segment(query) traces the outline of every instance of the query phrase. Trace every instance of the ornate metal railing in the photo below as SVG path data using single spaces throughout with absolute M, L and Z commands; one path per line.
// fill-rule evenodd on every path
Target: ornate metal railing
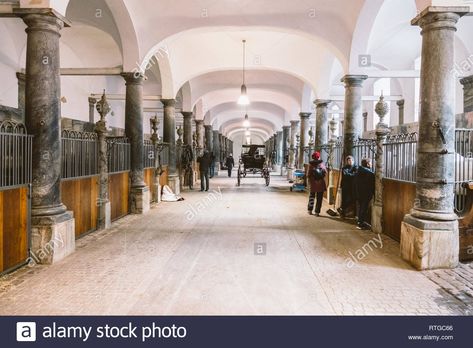
M 108 173 L 115 173 L 122 172 L 130 170 L 130 144 L 127 138 L 123 137 L 107 137 L 108 164 Z
M 410 182 L 415 182 L 416 178 L 417 139 L 417 133 L 410 133 L 408 134 L 400 134 L 388 136 L 384 145 L 384 160 L 385 168 L 384 172 L 386 178 Z
M 151 140 L 144 140 L 143 156 L 143 160 L 144 168 L 152 168 L 156 167 L 157 150 L 157 146 L 154 145 Z
M 0 123 L 0 188 L 19 186 L 31 183 L 32 179 L 31 163 L 32 161 L 32 143 L 33 137 L 27 134 L 26 127 L 21 123 L 11 120 L 6 120 Z
M 376 139 L 364 139 L 360 138 L 354 142 L 353 153 L 354 161 L 356 165 L 361 165 L 363 159 L 367 158 L 371 159 L 372 167 L 373 171 L 375 167 L 376 145 Z
M 463 214 L 466 207 L 467 189 L 461 186 L 464 182 L 473 180 L 473 129 L 456 129 L 455 140 L 455 207 L 457 214 Z
M 69 130 L 62 130 L 62 164 L 61 173 L 63 179 L 84 177 L 99 174 L 98 161 L 98 149 L 97 134 L 89 132 L 81 132 Z

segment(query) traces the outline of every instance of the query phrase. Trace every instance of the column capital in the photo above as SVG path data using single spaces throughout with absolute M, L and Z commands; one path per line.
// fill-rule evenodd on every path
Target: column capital
M 411 21 L 411 25 L 418 26 L 422 28 L 421 34 L 426 31 L 439 29 L 456 30 L 456 24 L 459 18 L 465 14 L 469 13 L 469 6 L 429 6 L 421 12 Z
M 301 118 L 308 118 L 313 114 L 310 112 L 300 112 L 299 115 Z
M 175 99 L 161 99 L 161 101 L 164 107 L 175 107 L 176 101 Z
M 323 107 L 327 107 L 332 101 L 333 100 L 320 99 L 316 99 L 315 101 L 314 99 L 314 103 L 318 108 L 319 106 Z
M 283 125 L 283 130 L 288 129 L 290 129 L 291 126 L 287 125 L 285 125 L 284 127 Z
M 341 78 L 341 82 L 343 82 L 345 83 L 345 87 L 361 87 L 364 80 L 365 80 L 369 77 L 366 75 L 346 75 Z
M 28 27 L 26 28 L 26 32 L 37 31 L 49 31 L 60 36 L 60 30 L 64 27 L 71 27 L 71 22 L 63 16 L 53 9 L 47 8 L 17 8 L 13 10 L 13 14 L 18 17 L 22 18 L 25 23 Z
M 405 102 L 405 100 L 403 99 L 399 99 L 401 100 L 396 101 L 396 104 L 400 107 L 404 106 Z
M 300 122 L 300 120 L 292 120 L 290 121 L 291 125 L 297 126 Z
M 465 77 L 461 79 L 460 78 L 460 82 L 464 87 L 468 87 L 471 88 L 473 84 L 473 75 L 472 75 Z
M 120 74 L 125 80 L 126 81 L 126 85 L 131 85 L 135 84 L 137 85 L 141 85 L 145 79 L 145 77 L 142 73 L 138 72 L 124 72 Z
M 182 114 L 184 118 L 190 118 L 192 117 L 194 113 L 192 112 L 185 111 L 181 111 L 181 115 Z
M 212 125 L 205 125 L 203 126 L 207 129 L 209 129 L 213 130 L 213 129 Z
M 197 120 L 196 118 L 195 123 L 198 125 L 203 124 L 204 120 Z
M 17 79 L 21 82 L 25 82 L 26 80 L 26 74 L 22 72 L 17 72 L 16 75 Z
M 97 103 L 97 99 L 93 97 L 88 97 L 88 100 L 89 104 L 93 105 Z

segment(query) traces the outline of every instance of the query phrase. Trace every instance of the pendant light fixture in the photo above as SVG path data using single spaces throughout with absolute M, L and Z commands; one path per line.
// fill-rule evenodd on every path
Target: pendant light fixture
M 247 109 L 244 117 L 243 127 L 245 128 L 249 128 L 250 126 L 250 124 Z
M 246 50 L 246 40 L 242 40 L 243 46 L 243 68 L 242 72 L 243 78 L 243 82 L 241 88 L 241 94 L 238 100 L 238 104 L 241 105 L 249 105 L 250 103 L 247 93 L 247 88 L 245 84 L 245 70 Z

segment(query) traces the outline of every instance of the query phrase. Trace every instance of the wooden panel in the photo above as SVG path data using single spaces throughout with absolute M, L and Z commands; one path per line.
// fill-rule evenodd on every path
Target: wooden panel
M 336 201 L 337 189 L 338 187 L 341 183 L 338 182 L 340 172 L 337 170 L 333 169 L 331 172 L 332 172 L 333 178 L 333 185 L 335 189 L 334 192 L 334 198 Z M 325 175 L 325 180 L 327 187 L 328 188 L 329 188 L 329 185 L 330 171 L 329 170 L 326 176 Z M 324 193 L 324 198 L 328 199 L 328 190 L 325 192 Z
M 473 261 L 473 187 L 467 191 L 466 212 L 459 221 L 460 243 L 460 261 Z
M 150 190 L 150 202 L 153 202 L 153 198 L 152 189 L 154 181 L 154 175 L 155 169 L 153 168 L 148 168 L 144 169 L 144 181 Z
M 61 183 L 61 190 L 62 202 L 66 205 L 67 209 L 73 211 L 75 220 L 75 234 L 77 238 L 86 233 L 93 231 L 97 229 L 98 205 L 97 206 L 98 190 L 98 176 L 84 178 L 73 180 L 63 180 Z
M 109 177 L 109 190 L 111 206 L 111 216 L 112 222 L 128 214 L 129 212 L 129 172 L 122 172 L 124 173 L 111 174 Z
M 414 204 L 416 192 L 414 183 L 410 183 L 388 179 L 383 179 L 384 192 L 383 193 L 383 232 L 395 240 L 400 241 L 401 227 L 401 223 L 405 215 L 410 212 Z
M 165 185 L 168 185 L 168 168 L 167 166 L 163 166 L 163 172 L 161 176 L 160 177 L 160 183 L 161 187 Z
M 27 228 L 28 208 L 28 189 L 25 187 L 10 190 L 0 191 L 1 200 L 0 220 L 1 252 L 0 271 L 4 271 L 20 264 L 27 260 L 28 254 L 28 232 Z

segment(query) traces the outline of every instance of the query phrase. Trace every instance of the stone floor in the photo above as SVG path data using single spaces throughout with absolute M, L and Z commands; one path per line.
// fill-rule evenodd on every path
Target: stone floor
M 454 271 L 417 272 L 400 259 L 398 243 L 370 232 L 356 230 L 352 224 L 323 215 L 319 218 L 306 214 L 306 194 L 289 192 L 289 185 L 280 177 L 274 176 L 270 187 L 266 189 L 261 178 L 245 178 L 240 188 L 235 186 L 236 178 L 222 177 L 211 179 L 213 193 L 184 192 L 185 201 L 157 205 L 146 216 L 128 216 L 115 223 L 112 229 L 91 234 L 79 240 L 75 254 L 52 266 L 27 267 L 0 279 L 0 315 L 142 314 L 146 315 L 229 314 L 283 314 L 354 315 L 376 314 L 450 315 L 473 313 L 472 283 L 473 268 L 471 264 Z

